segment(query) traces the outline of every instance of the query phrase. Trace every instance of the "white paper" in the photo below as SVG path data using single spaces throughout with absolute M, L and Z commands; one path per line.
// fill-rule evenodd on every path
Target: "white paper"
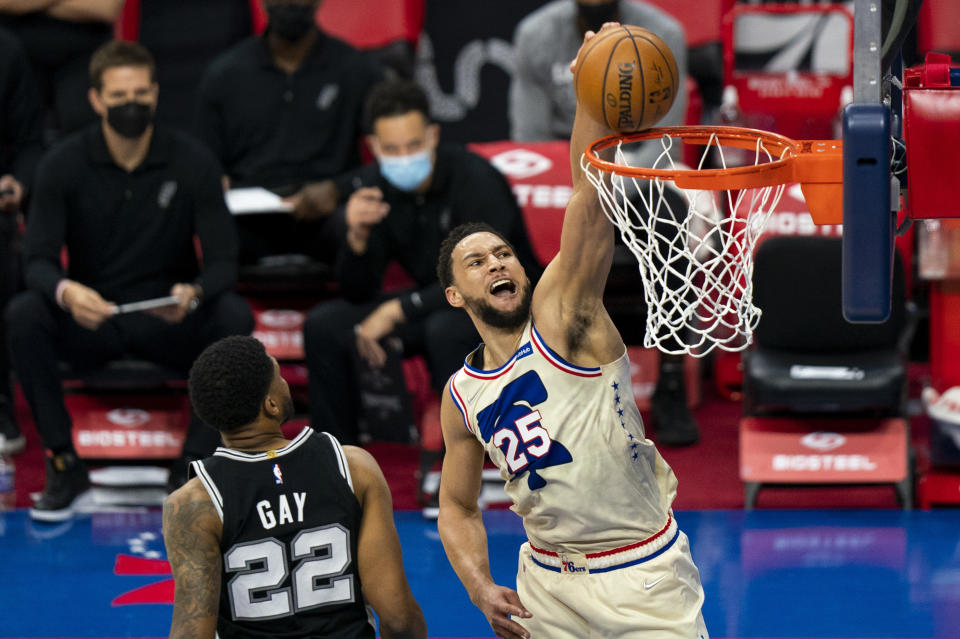
M 274 193 L 262 187 L 233 188 L 226 192 L 226 201 L 229 211 L 234 215 L 239 215 L 259 213 L 288 213 L 293 207 Z
M 180 298 L 176 296 L 167 296 L 123 304 L 116 306 L 116 314 L 127 313 L 168 306 L 173 306 L 180 303 Z

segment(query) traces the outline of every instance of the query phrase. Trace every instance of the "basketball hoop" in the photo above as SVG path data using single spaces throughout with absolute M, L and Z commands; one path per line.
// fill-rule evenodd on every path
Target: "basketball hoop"
M 637 133 L 612 135 L 595 141 L 585 151 L 580 164 L 598 194 L 603 210 L 638 261 L 647 307 L 644 347 L 655 347 L 665 353 L 704 356 L 715 348 L 740 352 L 750 344 L 762 311 L 752 304 L 753 251 L 764 228 L 788 184 L 799 181 L 815 224 L 842 224 L 842 144 L 839 140 L 797 141 L 770 132 L 736 127 L 700 126 L 656 128 Z M 644 140 L 658 140 L 661 151 L 651 167 L 632 166 L 627 145 Z M 682 144 L 703 147 L 696 170 L 674 162 L 672 158 Z M 670 190 L 678 190 L 687 208 L 678 211 L 666 195 Z M 603 160 L 599 153 L 613 149 L 613 161 Z M 703 168 L 711 161 L 722 168 Z

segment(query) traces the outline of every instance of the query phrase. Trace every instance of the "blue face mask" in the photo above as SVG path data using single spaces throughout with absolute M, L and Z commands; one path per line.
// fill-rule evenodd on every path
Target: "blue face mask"
M 381 175 L 393 186 L 402 191 L 412 191 L 422 184 L 430 175 L 433 169 L 430 149 L 412 154 L 400 156 L 383 156 L 378 158 Z

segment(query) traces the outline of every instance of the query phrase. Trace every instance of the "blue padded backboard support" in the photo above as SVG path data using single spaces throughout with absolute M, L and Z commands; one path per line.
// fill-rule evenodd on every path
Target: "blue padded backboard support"
M 890 109 L 883 104 L 853 103 L 846 106 L 843 113 L 843 273 L 842 292 L 844 317 L 850 322 L 883 322 L 890 316 L 895 222 L 891 207 L 890 149 Z

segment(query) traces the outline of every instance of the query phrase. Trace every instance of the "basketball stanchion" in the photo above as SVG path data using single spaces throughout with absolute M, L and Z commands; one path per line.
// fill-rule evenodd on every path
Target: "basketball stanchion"
M 603 209 L 638 262 L 648 309 L 644 345 L 669 353 L 702 357 L 716 348 L 737 352 L 749 346 L 762 311 L 752 304 L 753 251 L 765 225 L 788 183 L 799 182 L 815 224 L 839 224 L 842 220 L 842 143 L 838 140 L 795 140 L 765 131 L 735 127 L 658 127 L 637 133 L 612 135 L 595 141 L 586 150 L 580 164 L 597 191 Z M 662 150 L 651 167 L 631 166 L 630 145 L 647 140 L 658 140 Z M 697 169 L 676 164 L 672 158 L 683 144 L 697 146 L 700 159 Z M 675 211 L 664 195 L 669 188 L 680 188 L 688 207 Z M 745 149 L 752 158 L 752 164 L 731 167 L 727 163 L 730 156 L 742 157 Z

